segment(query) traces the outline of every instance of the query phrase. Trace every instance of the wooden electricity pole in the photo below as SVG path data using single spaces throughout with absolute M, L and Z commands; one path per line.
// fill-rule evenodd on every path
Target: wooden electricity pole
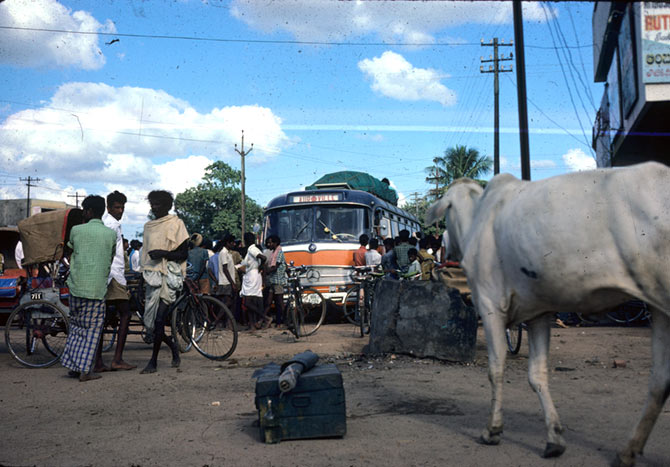
M 31 187 L 35 187 L 38 185 L 32 185 L 31 182 L 38 182 L 42 180 L 38 178 L 33 178 L 30 176 L 26 177 L 28 178 L 20 178 L 20 181 L 24 181 L 28 183 L 26 183 L 27 189 L 27 197 L 26 214 L 26 218 L 30 217 L 30 189 Z
M 521 165 L 521 170 L 522 180 L 530 180 L 529 134 L 528 125 L 525 67 L 524 41 L 522 8 L 522 4 L 521 0 L 513 0 L 513 15 L 514 25 L 515 45 L 517 84 L 518 106 L 520 141 Z
M 76 193 L 72 195 L 67 195 L 69 199 L 70 198 L 75 198 L 76 206 L 76 208 L 79 208 L 78 200 L 81 195 L 78 194 L 78 192 L 74 192 Z
M 241 145 L 241 150 L 237 150 L 237 144 L 235 144 L 235 150 L 241 157 L 241 221 L 242 239 L 246 233 L 245 210 L 245 156 L 249 154 L 253 149 L 253 142 L 251 145 L 250 149 L 245 152 L 244 147 L 244 130 L 242 130 Z
M 511 72 L 513 67 L 505 68 L 499 66 L 499 62 L 513 60 L 511 53 L 509 57 L 499 57 L 498 50 L 498 46 L 512 46 L 512 43 L 498 42 L 498 38 L 494 38 L 491 43 L 484 43 L 483 38 L 480 45 L 485 46 L 493 46 L 494 50 L 494 55 L 487 60 L 481 58 L 481 63 L 494 63 L 490 65 L 486 71 L 483 66 L 480 66 L 480 73 L 494 73 L 494 175 L 498 174 L 500 170 L 499 139 L 499 79 L 498 74 L 502 72 Z

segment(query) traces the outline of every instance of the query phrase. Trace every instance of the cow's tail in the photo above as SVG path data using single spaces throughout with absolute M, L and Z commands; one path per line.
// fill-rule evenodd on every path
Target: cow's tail
M 445 194 L 441 199 L 432 204 L 427 211 L 425 215 L 425 221 L 426 225 L 431 225 L 436 222 L 444 218 L 445 213 L 448 206 L 449 202 L 446 198 Z

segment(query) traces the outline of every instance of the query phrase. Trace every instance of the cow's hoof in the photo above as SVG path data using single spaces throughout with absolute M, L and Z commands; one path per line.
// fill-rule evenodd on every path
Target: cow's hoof
M 501 440 L 500 433 L 492 433 L 486 428 L 482 433 L 479 440 L 481 444 L 488 445 L 498 445 Z
M 542 458 L 547 458 L 558 457 L 563 454 L 566 448 L 564 445 L 561 445 L 554 443 L 547 442 Z
M 618 453 L 610 465 L 613 467 L 631 467 L 635 465 L 635 459 L 631 457 L 626 456 L 626 458 L 623 458 L 621 454 Z

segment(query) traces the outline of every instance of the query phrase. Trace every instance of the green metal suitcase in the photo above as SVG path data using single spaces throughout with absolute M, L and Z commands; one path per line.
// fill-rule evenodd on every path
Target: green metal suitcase
M 283 440 L 328 437 L 343 437 L 346 432 L 346 417 L 345 398 L 341 373 L 334 364 L 325 364 L 313 368 L 301 375 L 295 388 L 282 395 L 278 387 L 279 368 L 274 372 L 264 374 L 257 379 L 255 404 L 258 410 L 261 440 L 267 443 L 277 443 Z

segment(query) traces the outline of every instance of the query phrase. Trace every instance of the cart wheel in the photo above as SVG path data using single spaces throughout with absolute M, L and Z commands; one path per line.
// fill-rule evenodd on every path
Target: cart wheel
M 64 350 L 67 337 L 68 325 L 68 319 L 64 312 L 53 303 L 41 300 L 27 302 L 15 309 L 9 316 L 5 329 L 5 341 L 10 354 L 22 365 L 33 368 L 43 368 L 51 366 L 59 360 Z

